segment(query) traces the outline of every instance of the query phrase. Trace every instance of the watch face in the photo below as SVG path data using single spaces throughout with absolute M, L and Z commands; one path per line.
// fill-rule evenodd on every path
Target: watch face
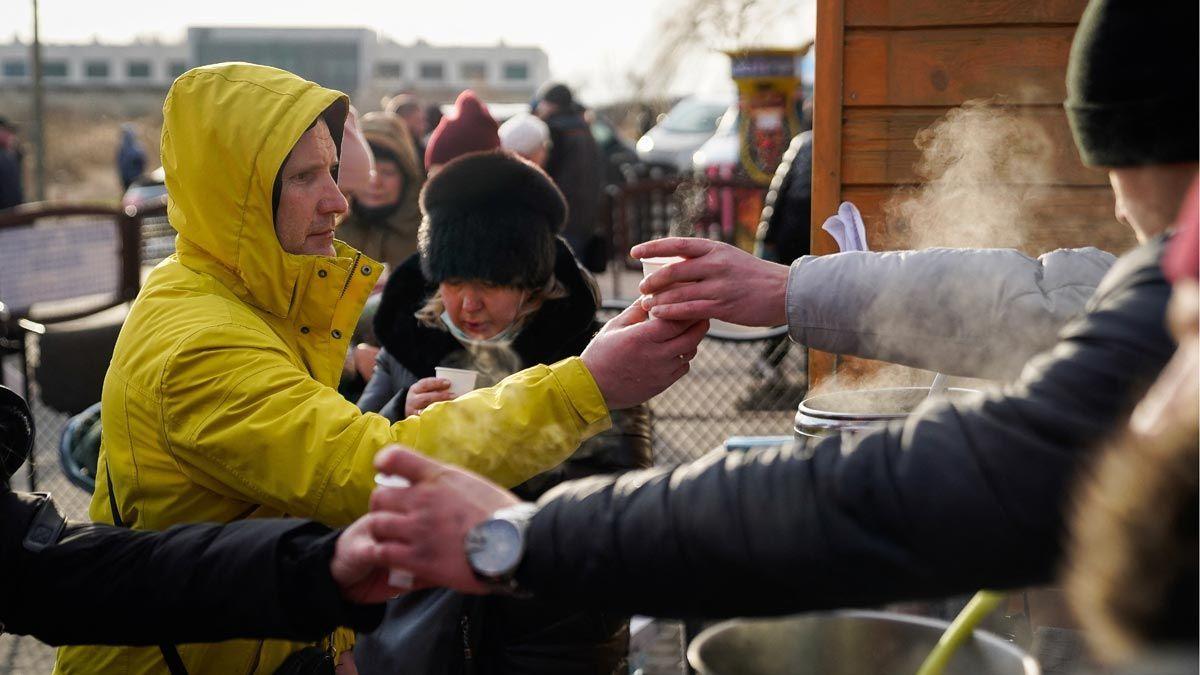
M 511 574 L 519 563 L 521 555 L 521 534 L 516 525 L 509 521 L 493 519 L 483 522 L 470 531 L 466 541 L 468 560 L 476 572 L 487 577 L 501 577 Z

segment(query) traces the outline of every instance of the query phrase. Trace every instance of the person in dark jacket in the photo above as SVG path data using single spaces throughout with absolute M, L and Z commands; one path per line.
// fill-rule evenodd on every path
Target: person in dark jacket
M 1061 560 L 1067 495 L 1081 465 L 1123 424 L 1133 404 L 1170 358 L 1175 347 L 1163 324 L 1169 289 L 1159 263 L 1174 213 L 1197 173 L 1196 80 L 1161 64 L 1196 69 L 1196 6 L 1135 3 L 1129 0 L 1092 0 L 1076 33 L 1068 77 L 1068 113 L 1084 162 L 1109 169 L 1121 215 L 1145 243 L 1117 261 L 1096 290 L 1085 315 L 1064 327 L 1057 345 L 1030 360 L 1015 383 L 972 402 L 928 402 L 906 420 L 875 429 L 790 447 L 708 456 L 689 465 L 571 483 L 516 511 L 517 498 L 407 451 L 391 448 L 376 459 L 377 468 L 412 479 L 412 489 L 376 491 L 371 505 L 408 514 L 400 541 L 412 547 L 408 565 L 420 583 L 483 593 L 517 586 L 541 595 L 657 615 L 762 615 L 958 594 L 982 587 L 1003 589 L 1050 582 Z M 704 240 L 667 239 L 634 247 L 635 257 L 681 255 L 692 259 L 659 270 L 642 283 L 654 319 L 705 316 L 751 325 L 774 325 L 790 319 L 788 269 Z M 509 546 L 517 553 L 492 557 L 497 545 Z
M 0 116 L 0 210 L 16 206 L 24 202 L 22 167 L 22 154 L 16 134 L 18 129 L 6 118 Z
M 795 260 L 810 253 L 812 170 L 813 139 L 811 130 L 802 132 L 793 138 L 774 175 L 764 200 L 764 206 L 757 232 L 757 245 L 756 256 L 783 264 L 790 264 Z
M 141 176 L 145 169 L 146 157 L 145 152 L 136 135 L 136 129 L 131 123 L 121 124 L 121 139 L 116 158 L 117 168 L 123 191 L 128 190 L 131 184 Z
M 1163 260 L 1164 271 L 1174 284 L 1167 322 L 1180 344 L 1174 356 L 1134 412 L 1126 431 L 1100 455 L 1077 489 L 1064 583 L 1075 615 L 1084 626 L 1091 649 L 1103 663 L 1122 666 L 1126 672 L 1196 672 L 1200 613 L 1197 603 L 1200 578 L 1198 516 L 1200 512 L 1200 340 L 1200 291 L 1196 234 L 1199 218 L 1194 187 L 1190 204 L 1180 216 L 1188 222 L 1180 225 Z M 1173 661 L 1175 670 L 1164 667 Z
M 0 385 L 0 568 L 6 580 L 0 586 L 0 624 L 5 632 L 32 636 L 51 645 L 76 644 L 146 645 L 181 642 L 201 642 L 254 637 L 314 641 L 341 624 L 370 631 L 383 616 L 382 601 L 397 593 L 386 582 L 395 545 L 380 544 L 379 535 L 395 515 L 374 513 L 337 532 L 314 522 L 295 519 L 259 519 L 232 523 L 183 525 L 159 533 L 65 520 L 49 494 L 11 492 L 8 479 L 30 453 L 35 435 L 34 421 L 23 398 Z
M 576 102 L 570 89 L 564 84 L 551 82 L 543 85 L 536 95 L 533 112 L 546 123 L 550 130 L 550 150 L 545 169 L 563 194 L 569 207 L 563 235 L 588 270 L 602 272 L 606 261 L 603 248 L 604 244 L 596 231 L 602 185 L 601 162 L 599 150 L 581 106 Z
M 434 377 L 438 365 L 478 371 L 476 386 L 488 386 L 527 366 L 552 363 L 582 351 L 597 330 L 598 288 L 556 233 L 567 212 L 559 190 L 537 166 L 506 152 L 471 153 L 449 162 L 431 179 L 422 195 L 423 222 L 420 251 L 390 275 L 376 317 L 376 333 L 382 344 L 375 371 L 358 405 L 366 412 L 378 412 L 394 421 L 419 413 L 431 404 L 451 398 L 448 381 Z M 377 633 L 360 638 L 355 649 L 356 663 L 361 673 L 409 670 L 484 673 L 614 673 L 627 671 L 628 617 L 539 600 L 476 599 L 436 591 L 389 603 L 388 617 Z M 648 411 L 644 405 L 612 414 L 614 427 L 585 442 L 566 462 L 513 488 L 523 499 L 534 500 L 563 480 L 649 467 L 652 463 Z

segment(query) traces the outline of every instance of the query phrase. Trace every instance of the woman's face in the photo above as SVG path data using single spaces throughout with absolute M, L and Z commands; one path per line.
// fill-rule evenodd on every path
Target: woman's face
M 388 160 L 377 160 L 375 173 L 364 190 L 357 196 L 359 201 L 364 207 L 375 208 L 391 205 L 398 201 L 404 184 L 404 177 L 396 163 Z
M 484 340 L 494 337 L 512 324 L 520 310 L 527 291 L 512 287 L 494 285 L 487 282 L 475 281 L 449 280 L 440 284 L 439 289 L 446 309 L 455 325 L 473 339 Z

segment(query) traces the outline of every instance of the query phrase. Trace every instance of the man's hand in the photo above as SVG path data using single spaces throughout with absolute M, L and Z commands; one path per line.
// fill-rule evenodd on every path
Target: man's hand
M 501 508 L 517 504 L 520 500 L 507 491 L 470 472 L 443 464 L 400 446 L 389 446 L 376 454 L 375 467 L 380 473 L 408 478 L 412 485 L 406 488 L 376 487 L 370 499 L 371 515 L 387 515 L 397 519 L 395 527 L 389 525 L 388 532 L 400 552 L 399 559 L 392 562 L 414 574 L 414 588 L 441 586 L 468 593 L 483 594 L 489 589 L 475 577 L 466 557 L 465 538 L 470 529 Z
M 381 603 L 408 589 L 391 587 L 388 583 L 389 570 L 394 567 L 402 567 L 407 549 L 390 540 L 404 525 L 402 516 L 392 513 L 382 512 L 368 514 L 358 519 L 340 534 L 337 540 L 333 557 L 330 562 L 331 575 L 346 600 L 362 604 Z
M 451 384 L 449 380 L 432 377 L 427 377 L 416 381 L 408 390 L 405 401 L 405 417 L 417 415 L 426 408 L 436 402 L 452 400 L 456 397 L 450 392 Z
M 373 374 L 380 348 L 366 343 L 361 343 L 356 345 L 353 351 L 353 357 L 354 367 L 358 374 L 365 380 L 370 380 Z
M 787 322 L 785 302 L 789 271 L 788 266 L 762 260 L 731 245 L 705 239 L 672 237 L 650 241 L 633 247 L 631 256 L 638 258 L 683 256 L 685 260 L 667 266 L 649 275 L 639 286 L 643 297 L 641 303 L 653 318 L 677 321 L 694 321 L 714 318 L 733 323 L 751 326 L 779 326 Z
M 581 355 L 610 409 L 624 409 L 643 403 L 667 388 L 687 372 L 698 345 L 708 330 L 708 321 L 675 321 L 660 319 L 649 320 L 646 311 L 636 300 L 631 306 L 605 324 Z

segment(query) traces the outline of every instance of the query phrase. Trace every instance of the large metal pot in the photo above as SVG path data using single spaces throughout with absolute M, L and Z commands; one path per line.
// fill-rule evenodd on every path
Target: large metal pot
M 906 417 L 926 399 L 929 393 L 929 387 L 894 387 L 844 391 L 814 396 L 802 401 L 795 418 L 795 431 L 798 437 L 821 437 L 844 431 L 855 431 Z M 961 388 L 948 388 L 942 395 L 951 400 L 964 400 L 981 395 L 977 390 Z
M 705 630 L 692 643 L 688 650 L 688 661 L 703 675 L 910 675 L 916 672 L 948 626 L 947 622 L 909 615 L 867 611 L 840 611 L 823 614 L 809 614 L 777 619 L 727 621 Z M 989 633 L 977 630 L 951 659 L 943 675 L 1040 675 L 1040 669 L 1034 659 L 1021 649 Z

